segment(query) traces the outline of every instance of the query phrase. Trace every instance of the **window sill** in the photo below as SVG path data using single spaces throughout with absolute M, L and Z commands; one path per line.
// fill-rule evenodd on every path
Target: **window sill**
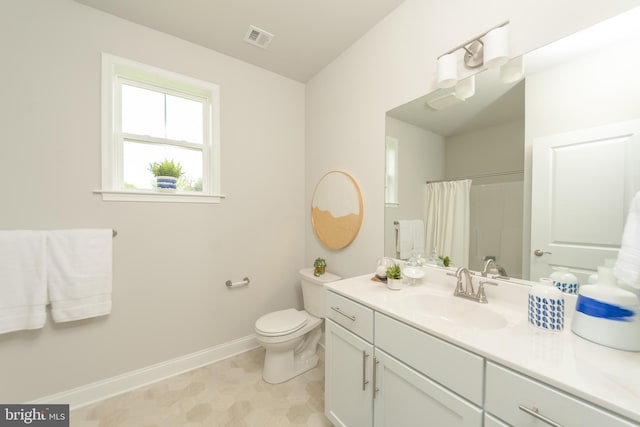
M 94 190 L 93 194 L 101 194 L 103 201 L 147 202 L 183 203 L 195 203 L 216 204 L 226 197 L 223 195 L 214 195 L 199 193 L 183 192 L 169 193 L 165 193 L 153 191 L 137 190 Z

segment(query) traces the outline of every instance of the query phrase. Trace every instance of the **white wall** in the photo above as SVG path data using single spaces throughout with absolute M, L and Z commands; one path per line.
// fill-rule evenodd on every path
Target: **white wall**
M 386 135 L 397 139 L 399 147 L 398 171 L 399 189 L 398 206 L 385 208 L 385 256 L 396 257 L 396 249 L 394 221 L 404 219 L 424 219 L 424 197 L 426 181 L 442 179 L 444 175 L 445 141 L 443 137 L 434 133 L 391 117 L 386 116 Z
M 639 0 L 619 0 L 611 2 L 572 0 L 561 2 L 550 0 L 494 0 L 479 2 L 460 0 L 445 1 L 407 0 L 307 84 L 306 173 L 306 202 L 309 207 L 311 193 L 317 180 L 328 170 L 342 169 L 351 173 L 360 184 L 364 200 L 364 222 L 359 235 L 348 248 L 336 252 L 325 249 L 314 236 L 307 209 L 307 234 L 306 259 L 322 256 L 327 259 L 328 269 L 344 276 L 373 272 L 375 261 L 384 252 L 384 162 L 385 112 L 435 89 L 436 57 L 506 19 L 510 20 L 510 34 L 513 56 L 519 55 L 640 4 Z
M 524 132 L 525 124 L 523 119 L 446 137 L 445 164 L 446 179 L 460 179 L 470 176 L 479 176 L 487 174 L 523 171 L 524 163 Z M 474 183 L 500 182 L 505 180 L 522 179 L 522 174 L 499 176 L 492 179 L 486 178 L 474 178 Z
M 21 403 L 251 335 L 256 318 L 268 311 L 301 305 L 297 269 L 311 263 L 303 257 L 305 233 L 304 163 L 305 85 L 201 47 L 128 22 L 66 0 L 4 0 L 0 12 L 0 38 L 2 94 L 0 98 L 0 153 L 7 185 L 3 186 L 0 229 L 114 228 L 119 232 L 114 243 L 113 313 L 106 317 L 57 325 L 49 319 L 44 329 L 0 335 L 0 401 Z M 229 197 L 218 205 L 106 202 L 91 191 L 100 187 L 100 64 L 102 51 L 221 85 L 221 112 L 222 190 Z M 248 275 L 253 283 L 247 288 L 228 290 L 223 283 L 228 279 L 238 280 Z

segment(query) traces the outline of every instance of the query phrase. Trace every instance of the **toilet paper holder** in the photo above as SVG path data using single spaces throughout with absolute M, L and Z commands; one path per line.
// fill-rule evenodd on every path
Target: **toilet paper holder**
M 230 288 L 233 287 L 245 286 L 249 284 L 250 283 L 250 279 L 248 277 L 244 277 L 242 281 L 236 282 L 232 282 L 231 280 L 227 280 L 225 283 L 226 286 Z

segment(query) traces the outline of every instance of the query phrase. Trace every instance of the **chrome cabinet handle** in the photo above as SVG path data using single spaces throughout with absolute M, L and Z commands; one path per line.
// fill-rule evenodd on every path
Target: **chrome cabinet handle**
M 534 407 L 535 408 L 531 409 L 523 405 L 518 405 L 518 409 L 544 422 L 549 425 L 555 427 L 563 427 L 563 426 L 548 418 L 539 413 L 539 412 L 538 408 Z
M 374 356 L 373 361 L 373 399 L 375 400 L 377 392 L 380 390 L 377 386 L 377 365 L 379 364 L 379 360 L 377 360 Z
M 353 321 L 356 321 L 356 316 L 345 314 L 344 311 L 343 313 L 339 307 L 337 307 L 331 306 L 330 308 L 339 314 Z
M 536 249 L 535 251 L 534 249 L 534 255 L 538 257 L 540 257 L 544 255 L 544 254 L 548 254 L 551 255 L 552 253 L 553 252 L 544 251 L 540 249 Z
M 369 382 L 366 378 L 366 360 L 369 355 L 363 349 L 362 354 L 363 352 L 362 359 L 362 390 L 365 391 L 365 387 Z

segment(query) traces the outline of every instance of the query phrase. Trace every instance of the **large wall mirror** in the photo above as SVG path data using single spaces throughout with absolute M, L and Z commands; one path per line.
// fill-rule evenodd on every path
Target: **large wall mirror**
M 627 212 L 634 195 L 640 188 L 640 57 L 636 54 L 640 31 L 640 7 L 520 57 L 525 78 L 506 84 L 498 69 L 483 70 L 475 75 L 475 94 L 462 102 L 451 94 L 454 89 L 441 89 L 386 112 L 386 136 L 396 149 L 390 154 L 397 157 L 392 173 L 386 180 L 397 185 L 394 198 L 385 207 L 385 256 L 397 257 L 397 221 L 426 218 L 425 195 L 426 182 L 471 179 L 468 265 L 478 271 L 486 259 L 492 257 L 505 268 L 511 277 L 533 280 L 549 275 L 554 267 L 569 267 L 582 281 L 601 264 L 617 255 Z M 460 260 L 452 259 L 452 263 L 460 265 Z

